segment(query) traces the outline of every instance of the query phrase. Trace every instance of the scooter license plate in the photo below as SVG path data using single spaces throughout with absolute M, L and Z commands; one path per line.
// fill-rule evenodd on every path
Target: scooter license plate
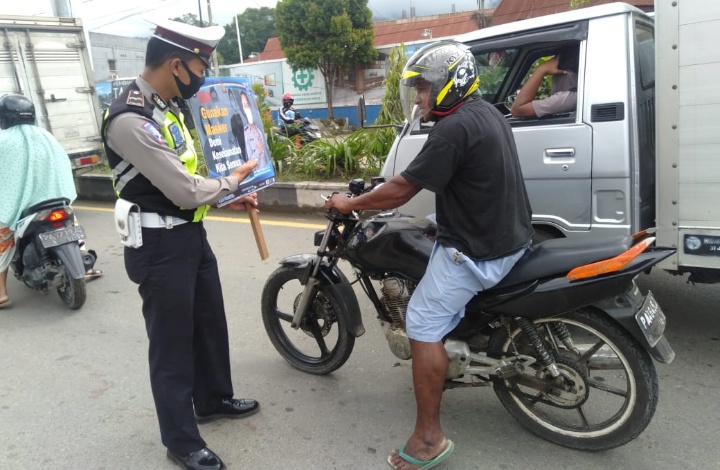
M 662 337 L 666 326 L 666 318 L 654 296 L 649 290 L 642 306 L 635 316 L 637 322 L 640 328 L 651 347 L 654 347 Z
M 49 248 L 77 241 L 85 238 L 85 233 L 83 227 L 79 226 L 73 226 L 65 228 L 59 229 L 48 232 L 37 234 L 44 248 Z

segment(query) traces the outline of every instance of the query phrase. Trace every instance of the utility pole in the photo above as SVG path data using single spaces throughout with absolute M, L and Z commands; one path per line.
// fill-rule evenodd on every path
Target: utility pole
M 198 7 L 199 17 L 200 27 L 203 27 L 203 20 L 201 4 L 201 0 L 198 0 Z
M 219 76 L 219 66 L 218 61 L 217 52 L 215 49 L 213 52 L 213 62 L 214 76 Z M 212 24 L 211 1 L 212 0 L 207 0 L 208 20 L 208 26 L 209 26 L 213 25 Z

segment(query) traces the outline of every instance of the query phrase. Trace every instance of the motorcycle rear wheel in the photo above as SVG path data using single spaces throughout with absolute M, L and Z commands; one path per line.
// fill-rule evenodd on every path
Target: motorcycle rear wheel
M 293 329 L 290 325 L 300 295 L 305 287 L 299 282 L 304 270 L 283 266 L 274 271 L 265 283 L 261 299 L 261 307 L 264 327 L 273 345 L 283 358 L 294 367 L 302 371 L 317 375 L 323 375 L 335 371 L 345 363 L 351 354 L 354 347 L 355 337 L 349 333 L 347 318 L 340 310 L 343 304 L 340 291 L 333 285 L 320 285 L 298 330 Z M 328 345 L 329 340 L 335 345 Z
M 84 304 L 86 300 L 86 284 L 84 279 L 73 279 L 70 275 L 65 267 L 61 265 L 61 271 L 63 278 L 63 284 L 57 287 L 57 292 L 63 303 L 71 309 L 76 310 L 81 308 Z
M 534 322 L 543 342 L 552 352 L 561 373 L 577 384 L 575 395 L 568 393 L 549 394 L 497 377 L 493 378 L 495 393 L 503 405 L 518 422 L 540 437 L 557 444 L 574 449 L 594 451 L 606 450 L 626 444 L 638 436 L 647 426 L 653 417 L 658 401 L 658 381 L 653 362 L 646 350 L 627 332 L 603 312 L 594 310 L 578 310 L 557 317 L 538 319 Z M 518 326 L 512 325 L 512 340 L 506 329 L 498 330 L 489 343 L 488 354 L 494 357 L 512 356 L 515 347 L 522 354 L 535 355 L 532 347 Z M 550 336 L 552 323 L 561 324 L 567 328 L 581 353 L 572 352 L 556 337 L 554 342 Z M 537 365 L 525 371 L 541 378 L 548 374 Z

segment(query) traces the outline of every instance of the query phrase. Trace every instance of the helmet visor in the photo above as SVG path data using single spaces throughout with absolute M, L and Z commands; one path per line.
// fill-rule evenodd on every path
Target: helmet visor
M 430 112 L 431 106 L 431 98 L 430 96 L 432 88 L 431 83 L 420 77 L 413 79 L 403 79 L 401 83 L 400 92 L 400 97 L 405 118 L 411 123 L 417 119 L 424 117 Z

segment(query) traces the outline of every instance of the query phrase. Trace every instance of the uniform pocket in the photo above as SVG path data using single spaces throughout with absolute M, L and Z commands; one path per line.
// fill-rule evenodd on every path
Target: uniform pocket
M 166 229 L 143 229 L 142 235 L 143 237 L 143 245 L 138 248 L 125 247 L 124 252 L 124 256 L 126 271 L 130 280 L 136 284 L 140 284 L 147 278 L 151 266 L 153 266 L 159 253 L 159 249 L 163 235 Z

